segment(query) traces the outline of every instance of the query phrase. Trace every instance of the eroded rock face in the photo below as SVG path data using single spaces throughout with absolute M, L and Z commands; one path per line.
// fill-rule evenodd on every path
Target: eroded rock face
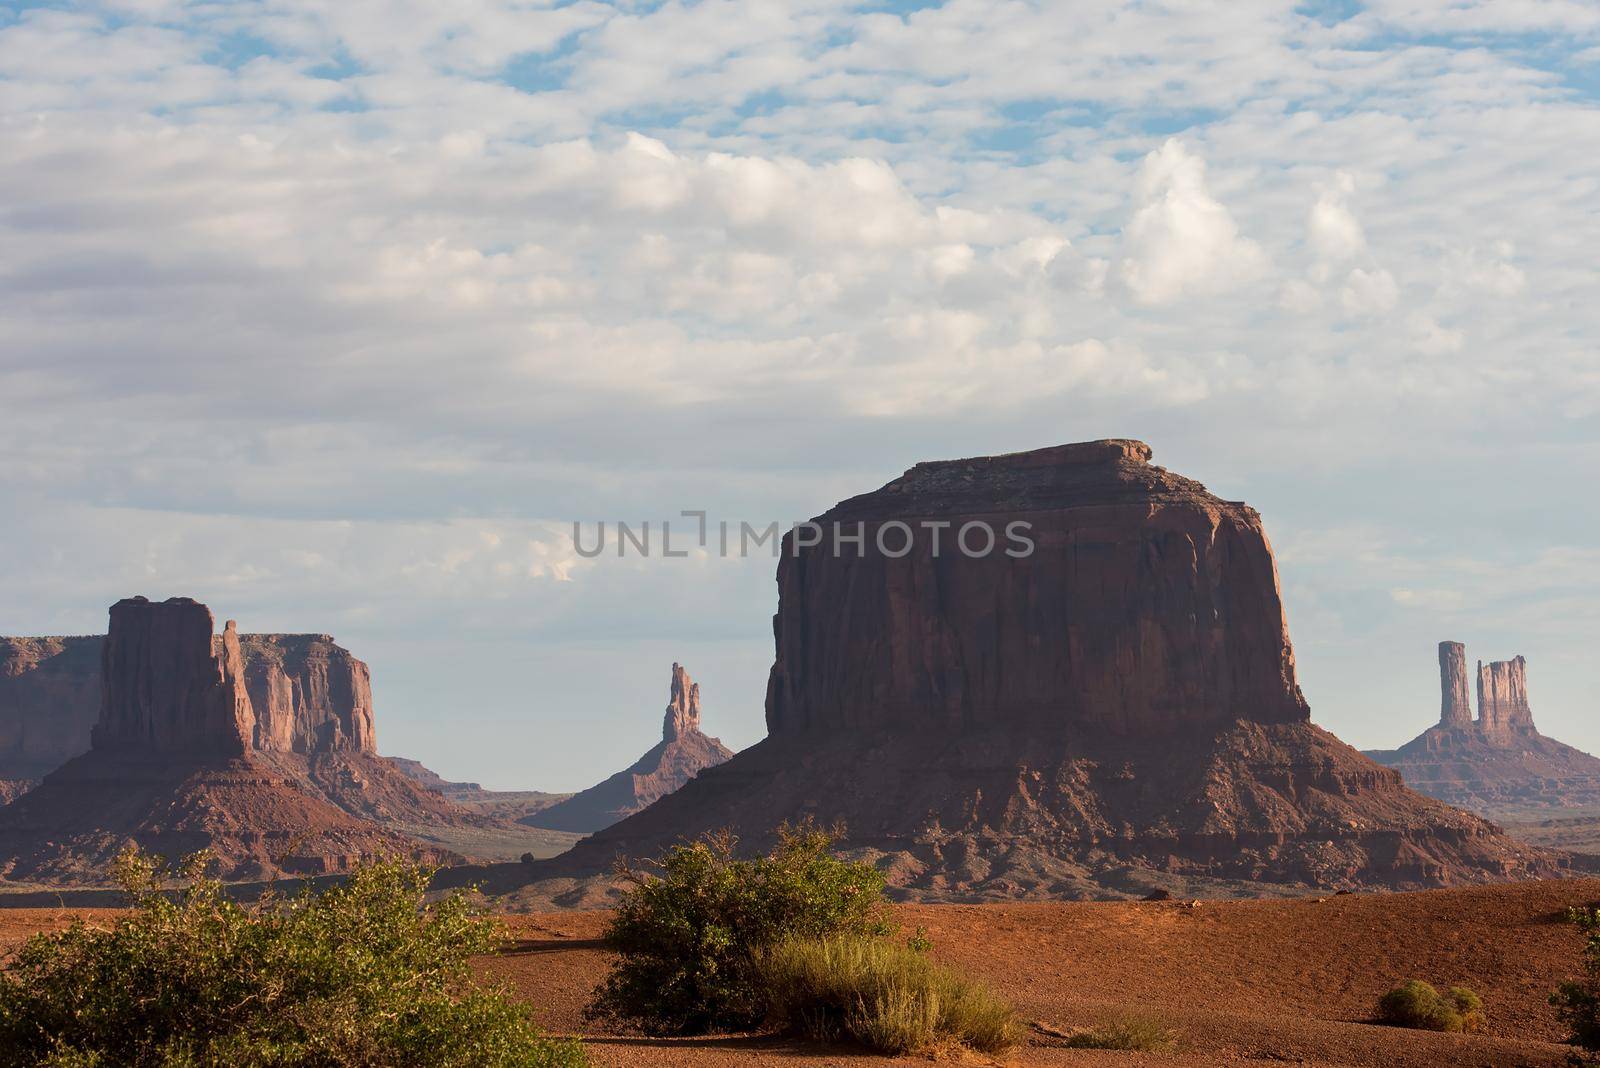
M 1422 793 L 1495 818 L 1518 814 L 1530 807 L 1558 809 L 1600 804 L 1600 759 L 1539 733 L 1531 711 L 1525 658 L 1478 664 L 1478 716 L 1462 700 L 1466 685 L 1465 647 L 1458 642 L 1445 642 L 1440 645 L 1443 712 L 1439 723 L 1398 749 L 1368 752 L 1374 760 L 1400 771 L 1407 785 Z
M 920 464 L 880 490 L 844 501 L 815 520 L 831 535 L 834 525 L 865 536 L 865 552 L 834 552 L 831 539 L 795 554 L 790 533 L 779 565 L 776 655 L 767 696 L 767 727 L 773 736 L 902 724 L 945 731 L 981 726 L 1101 729 L 1118 733 L 1158 735 L 1174 729 L 1246 719 L 1261 723 L 1306 722 L 1310 713 L 1298 687 L 1274 560 L 1258 514 L 1243 504 L 1219 500 L 1199 484 L 1150 465 L 1148 445 L 1110 440 L 1012 455 Z M 966 545 L 976 551 L 994 531 L 995 549 L 976 559 L 963 553 L 959 535 L 976 523 Z M 880 550 L 879 529 L 893 525 L 880 541 L 895 553 L 913 531 L 911 550 L 898 558 Z M 1031 540 L 1028 553 L 1008 533 Z
M 1465 647 L 1462 643 L 1446 641 L 1440 643 L 1439 647 L 1442 699 L 1440 724 L 1447 727 L 1469 727 L 1474 719 L 1468 691 Z
M 820 545 L 784 544 L 767 703 L 768 738 L 524 877 L 568 891 L 586 873 L 602 878 L 618 854 L 647 858 L 685 837 L 728 827 L 748 850 L 762 848 L 780 823 L 806 818 L 847 827 L 846 848 L 879 864 L 898 893 L 927 900 L 1144 895 L 1153 884 L 1234 895 L 1241 881 L 1297 887 L 1422 887 L 1554 872 L 1554 858 L 1506 838 L 1492 824 L 1405 789 L 1399 777 L 1313 725 L 1298 685 L 1273 556 L 1257 513 L 1151 464 L 1147 445 L 1118 439 L 918 466 L 877 491 L 847 500 L 818 517 Z M 977 522 L 996 534 L 995 552 L 960 552 L 959 532 Z M 1019 523 L 1034 551 L 1005 553 Z M 832 524 L 862 539 L 834 552 Z M 930 531 L 943 533 L 943 551 L 934 553 Z
M 136 597 L 117 602 L 110 610 L 110 624 L 102 654 L 102 695 L 100 715 L 91 734 L 91 747 L 122 750 L 217 752 L 226 755 L 241 755 L 253 746 L 255 717 L 244 681 L 243 660 L 234 621 L 228 621 L 213 652 L 214 619 L 207 607 L 189 598 L 173 598 L 159 603 Z
M 250 746 L 255 750 L 309 754 L 338 751 L 377 752 L 369 668 L 326 634 L 236 634 L 253 723 Z M 71 758 L 88 750 L 102 703 L 102 661 L 107 652 L 105 636 L 73 637 L 0 637 L 0 801 L 23 790 Z M 228 655 L 226 633 L 210 638 L 212 657 L 221 661 Z M 115 699 L 123 714 L 135 698 L 125 691 Z M 137 739 L 147 727 L 122 723 L 113 733 L 127 729 Z M 190 626 L 196 634 L 203 624 L 196 613 Z M 176 669 L 180 660 L 170 657 L 165 667 Z M 156 701 L 158 692 L 151 688 L 146 698 Z M 175 692 L 162 689 L 160 700 Z
M 13 642 L 7 662 L 33 695 L 55 693 L 71 706 L 49 709 L 59 723 L 79 723 L 85 686 L 94 688 L 98 713 L 87 751 L 72 757 L 0 810 L 0 878 L 78 882 L 104 878 L 107 863 L 129 841 L 174 858 L 204 847 L 213 853 L 225 878 L 245 878 L 281 872 L 313 873 L 344 870 L 360 858 L 408 853 L 439 862 L 458 858 L 444 849 L 420 846 L 407 836 L 419 827 L 471 827 L 483 822 L 415 783 L 374 752 L 367 668 L 325 636 L 255 636 L 249 662 L 233 621 L 217 636 L 207 607 L 185 597 L 158 603 L 135 597 L 112 606 L 108 636 L 67 645 L 57 641 Z M 100 654 L 97 674 L 85 662 L 90 647 Z M 43 685 L 53 675 L 75 680 L 72 686 Z M 53 663 L 72 652 L 76 660 Z
M 100 664 L 103 641 L 100 636 L 23 638 L 0 637 L 0 802 L 5 800 L 88 748 L 90 732 L 99 713 L 101 684 Z
M 669 705 L 665 709 L 662 740 L 628 768 L 571 797 L 526 816 L 519 822 L 546 829 L 585 833 L 600 830 L 678 790 L 705 769 L 724 763 L 734 754 L 718 740 L 701 732 L 700 688 L 680 664 L 672 664 Z
M 1525 734 L 1535 731 L 1528 696 L 1525 658 L 1519 656 L 1510 661 L 1497 661 L 1486 665 L 1480 661 L 1478 667 L 1478 694 L 1481 725 L 1484 732 L 1492 734 L 1518 733 Z
M 256 715 L 255 749 L 312 753 L 348 749 L 375 754 L 376 742 L 368 666 L 325 635 L 254 634 L 240 637 L 247 686 Z
M 670 699 L 664 715 L 663 740 L 671 744 L 689 731 L 698 731 L 701 717 L 699 686 L 691 681 L 686 671 L 679 664 L 673 663 L 672 668 Z

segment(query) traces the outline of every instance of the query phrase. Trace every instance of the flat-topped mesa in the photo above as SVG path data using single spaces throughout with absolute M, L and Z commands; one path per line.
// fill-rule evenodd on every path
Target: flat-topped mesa
M 845 500 L 818 518 L 805 539 L 787 534 L 778 571 L 780 602 L 775 618 L 776 656 L 769 680 L 766 724 L 774 737 L 899 725 L 948 730 L 986 727 L 1080 729 L 1144 735 L 1244 720 L 1260 723 L 1306 722 L 1310 713 L 1298 687 L 1274 559 L 1258 514 L 1243 504 L 1220 500 L 1198 483 L 1151 465 L 1149 445 L 1122 439 L 1065 445 L 1015 454 L 919 464 L 877 491 Z
M 207 606 L 182 596 L 158 603 L 136 596 L 111 606 L 109 631 L 102 650 L 102 694 L 99 718 L 92 732 L 92 748 L 153 751 L 196 751 L 238 755 L 251 748 L 256 720 L 244 682 L 243 661 L 234 621 L 227 621 L 219 643 L 213 644 L 214 620 Z
M 669 704 L 664 713 L 663 740 L 669 743 L 674 742 L 689 732 L 699 730 L 701 715 L 699 685 L 694 683 L 684 668 L 676 662 L 672 665 Z
M 245 680 L 256 716 L 254 747 L 261 750 L 306 753 L 349 751 L 377 753 L 369 668 L 327 634 L 250 634 L 239 638 L 245 666 Z
M 1478 695 L 1480 728 L 1487 734 L 1531 734 L 1536 733 L 1529 702 L 1525 658 L 1518 656 L 1512 660 L 1478 664 Z
M 1473 713 L 1468 688 L 1468 677 L 1464 643 L 1445 641 L 1438 644 L 1438 650 L 1441 680 L 1442 702 L 1440 722 L 1441 727 L 1468 729 L 1473 726 Z

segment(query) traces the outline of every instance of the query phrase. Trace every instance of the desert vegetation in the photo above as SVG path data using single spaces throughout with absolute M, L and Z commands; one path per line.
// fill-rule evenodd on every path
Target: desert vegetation
M 1562 983 L 1550 999 L 1557 1009 L 1560 1020 L 1569 1029 L 1569 1041 L 1591 1053 L 1600 1052 L 1600 907 L 1577 907 L 1569 910 L 1566 918 L 1584 934 L 1581 976 Z
M 656 863 L 660 873 L 625 872 L 632 883 L 606 929 L 605 940 L 618 957 L 589 1005 L 588 1015 L 660 1035 L 769 1027 L 797 1032 L 819 1040 L 849 1039 L 886 1053 L 912 1052 L 946 1040 L 993 1052 L 1014 1044 L 1017 1029 L 1012 1009 L 981 986 L 929 960 L 927 936 L 919 930 L 902 944 L 892 941 L 882 874 L 867 864 L 843 861 L 830 851 L 837 834 L 809 825 L 779 828 L 776 845 L 765 857 L 737 859 L 735 838 L 723 832 L 671 849 Z
M 0 1066 L 183 1068 L 194 1064 L 273 1068 L 405 1065 L 463 1068 L 577 1068 L 587 1063 L 580 1044 L 541 1035 L 524 1004 L 468 978 L 468 957 L 496 949 L 503 937 L 497 922 L 480 915 L 462 892 L 426 903 L 431 871 L 405 861 L 388 861 L 362 866 L 340 885 L 319 894 L 269 895 L 248 906 L 228 899 L 221 884 L 203 874 L 209 857 L 199 853 L 171 872 L 155 857 L 129 851 L 118 858 L 118 880 L 132 898 L 131 912 L 103 929 L 77 918 L 65 931 L 33 935 L 0 972 Z
M 758 955 L 756 973 L 768 999 L 769 1023 L 826 1043 L 846 1037 L 877 1051 L 890 1054 L 912 1053 L 945 1042 L 955 1042 L 983 1052 L 1000 1052 L 1016 1044 L 1019 1032 L 1013 1009 L 982 985 L 932 961 L 920 949 L 879 938 L 847 935 L 819 939 L 793 939 L 778 943 Z
M 1454 986 L 1443 995 L 1429 983 L 1413 978 L 1396 986 L 1379 999 L 1378 1020 L 1386 1025 L 1444 1032 L 1472 1032 L 1480 1029 L 1483 1023 L 1482 1000 L 1476 993 L 1466 987 Z

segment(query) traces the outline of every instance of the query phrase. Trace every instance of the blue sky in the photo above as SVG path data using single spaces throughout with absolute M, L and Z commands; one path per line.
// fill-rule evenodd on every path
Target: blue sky
M 1600 642 L 1600 433 L 1600 9 L 1583 2 L 1052 4 L 973 0 L 932 3 L 235 3 L 125 2 L 0 6 L 0 580 L 0 633 L 94 632 L 119 596 L 192 594 L 247 630 L 330 630 L 374 667 L 381 748 L 496 787 L 578 788 L 611 773 L 653 742 L 674 659 L 703 682 L 707 727 L 737 747 L 759 739 L 775 592 L 771 560 L 580 560 L 570 547 L 571 521 L 667 519 L 690 507 L 731 519 L 796 520 L 888 480 L 916 461 L 1119 435 L 1151 441 L 1158 462 L 1261 509 L 1279 557 L 1303 682 L 1316 720 L 1364 747 L 1403 742 L 1437 714 L 1435 642 L 1465 640 L 1471 659 L 1528 655 L 1536 717 L 1551 734 L 1600 751 L 1594 647 Z

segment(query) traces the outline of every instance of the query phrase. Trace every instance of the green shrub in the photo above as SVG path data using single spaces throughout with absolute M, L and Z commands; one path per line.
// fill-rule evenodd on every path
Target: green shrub
M 785 941 L 764 951 L 758 959 L 760 979 L 770 998 L 771 1023 L 824 1042 L 847 1036 L 877 1051 L 893 1054 L 915 1053 L 942 1041 L 955 1041 L 982 1052 L 1000 1052 L 1016 1045 L 1019 1031 L 1013 1009 L 983 986 L 935 963 L 916 949 L 868 937 L 847 935 L 819 939 Z
M 1478 1030 L 1483 1021 L 1481 997 L 1465 987 L 1452 987 L 1444 996 L 1428 983 L 1413 978 L 1399 985 L 1380 998 L 1378 1015 L 1380 1022 L 1393 1026 L 1439 1031 L 1453 1032 Z
M 1600 909 L 1584 907 L 1569 909 L 1567 919 L 1586 936 L 1582 956 L 1583 975 L 1579 978 L 1562 983 L 1549 1000 L 1557 1007 L 1559 1019 L 1569 1028 L 1569 1041 L 1589 1051 L 1600 1051 Z
M 524 1007 L 500 991 L 475 986 L 468 975 L 468 957 L 496 948 L 503 937 L 496 923 L 477 914 L 461 893 L 424 905 L 431 872 L 396 860 L 361 867 L 335 889 L 286 899 L 272 894 L 250 906 L 229 901 L 218 882 L 204 877 L 205 854 L 190 858 L 178 871 L 185 885 L 175 893 L 162 892 L 167 872 L 157 859 L 129 851 L 119 859 L 118 879 L 133 898 L 131 913 L 104 930 L 77 920 L 65 931 L 32 936 L 0 974 L 0 1065 L 66 1068 L 176 1068 L 204 1065 L 274 1068 L 394 1065 L 570 1068 L 586 1063 L 581 1046 L 542 1037 Z
M 882 875 L 869 865 L 843 862 L 830 853 L 836 835 L 808 824 L 778 830 L 778 843 L 766 858 L 735 860 L 735 839 L 725 831 L 670 850 L 659 862 L 659 876 L 625 871 L 633 885 L 624 895 L 605 932 L 605 942 L 619 956 L 587 1007 L 588 1017 L 630 1024 L 652 1034 L 687 1034 L 755 1026 L 767 1016 L 768 1001 L 755 973 L 756 954 L 785 938 L 819 938 L 835 934 L 887 934 Z
M 1064 1044 L 1067 1048 L 1077 1048 L 1153 1052 L 1169 1052 L 1177 1048 L 1181 1033 L 1160 1017 L 1146 1013 L 1130 1011 L 1111 1016 L 1095 1028 L 1079 1031 L 1068 1036 Z

